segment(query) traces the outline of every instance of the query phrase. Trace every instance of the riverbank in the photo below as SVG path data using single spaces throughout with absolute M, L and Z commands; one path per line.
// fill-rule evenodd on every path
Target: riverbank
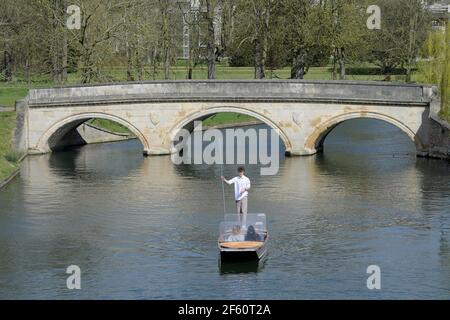
M 18 173 L 19 166 L 22 155 L 13 150 L 12 145 L 12 140 L 15 127 L 16 115 L 15 111 L 1 111 L 0 114 L 0 188 L 4 186 L 8 182 Z

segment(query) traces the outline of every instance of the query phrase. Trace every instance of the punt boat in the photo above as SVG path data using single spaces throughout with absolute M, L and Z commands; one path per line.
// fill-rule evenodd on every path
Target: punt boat
M 247 214 L 246 221 L 242 221 L 241 217 L 236 214 L 225 214 L 225 220 L 220 225 L 220 233 L 218 241 L 218 247 L 219 249 L 221 262 L 233 261 L 234 262 L 240 262 L 260 260 L 266 255 L 267 251 L 268 233 L 266 225 L 266 214 Z

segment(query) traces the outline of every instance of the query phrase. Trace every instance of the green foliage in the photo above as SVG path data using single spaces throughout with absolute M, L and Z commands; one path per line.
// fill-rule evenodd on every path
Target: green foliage
M 445 56 L 442 75 L 441 82 L 440 81 L 441 98 L 442 102 L 441 111 L 444 117 L 448 121 L 450 121 L 450 22 L 447 21 L 445 33 Z
M 16 112 L 0 112 L 0 181 L 6 178 L 16 170 L 18 166 L 17 163 L 21 155 L 15 153 L 12 149 L 11 142 L 12 137 L 15 126 Z
M 422 49 L 422 55 L 424 59 L 419 66 L 419 71 L 416 77 L 419 82 L 420 82 L 438 85 L 441 98 L 441 110 L 440 114 L 443 119 L 450 120 L 450 38 L 450 34 L 449 25 L 448 22 L 444 32 L 438 31 L 429 32 L 428 36 Z
M 445 62 L 445 43 L 444 34 L 440 32 L 429 32 L 428 36 L 422 49 L 422 55 L 425 59 L 420 64 L 419 68 L 419 72 L 417 78 L 420 82 L 438 85 L 441 80 L 443 72 L 443 66 Z

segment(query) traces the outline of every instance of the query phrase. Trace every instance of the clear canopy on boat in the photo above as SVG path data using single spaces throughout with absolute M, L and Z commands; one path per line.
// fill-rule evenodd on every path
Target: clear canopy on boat
M 242 216 L 235 214 L 227 214 L 224 217 L 224 221 L 220 225 L 220 236 L 219 240 L 222 241 L 238 242 L 239 241 L 254 241 L 260 239 L 264 239 L 264 235 L 267 231 L 266 220 L 266 214 L 247 214 L 245 219 L 241 221 Z M 253 231 L 250 229 L 253 229 L 256 235 L 255 238 L 249 236 Z

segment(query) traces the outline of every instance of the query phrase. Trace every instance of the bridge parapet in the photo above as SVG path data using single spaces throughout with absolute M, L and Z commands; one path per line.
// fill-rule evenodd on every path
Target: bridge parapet
M 223 81 L 199 80 L 195 81 L 166 81 L 119 83 L 100 85 L 64 87 L 45 89 L 31 89 L 27 99 L 28 107 L 63 106 L 123 103 L 170 102 L 213 102 L 217 101 L 226 102 L 301 102 L 363 104 L 412 106 L 427 106 L 431 100 L 430 94 L 431 86 L 424 85 L 375 82 L 333 81 L 274 80 L 245 80 Z

